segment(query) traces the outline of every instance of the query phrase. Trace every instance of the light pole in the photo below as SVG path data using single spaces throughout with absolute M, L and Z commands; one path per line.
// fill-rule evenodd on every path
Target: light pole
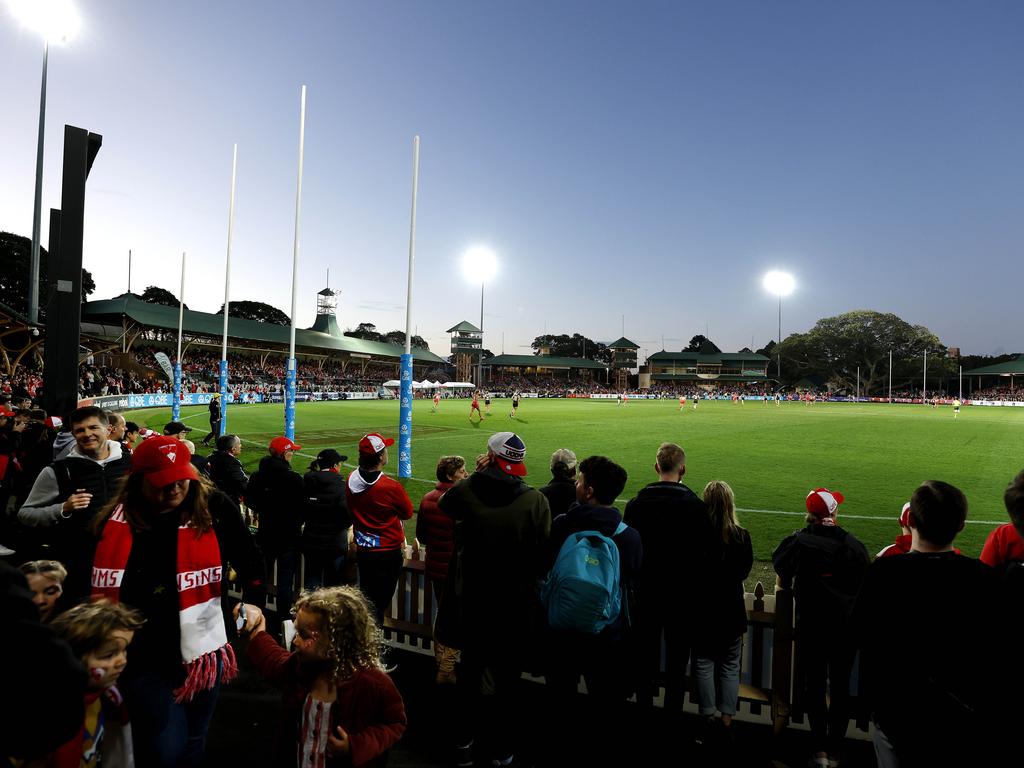
M 32 241 L 29 281 L 28 314 L 31 323 L 38 324 L 39 296 L 40 244 L 42 179 L 44 148 L 46 93 L 48 62 L 48 50 L 50 42 L 65 42 L 77 32 L 80 22 L 77 11 L 69 0 L 8 0 L 9 8 L 21 25 L 34 31 L 43 37 L 44 45 L 42 71 L 34 198 Z
M 779 297 L 778 321 L 777 374 L 779 381 L 779 386 L 781 389 L 781 318 L 782 298 L 791 294 L 795 286 L 794 278 L 788 273 L 777 271 L 771 271 L 764 276 L 763 283 L 765 290 Z
M 478 362 L 477 384 L 478 388 L 482 387 L 482 369 L 483 341 L 484 293 L 485 282 L 494 276 L 497 270 L 497 257 L 491 249 L 483 246 L 474 246 L 467 250 L 463 257 L 463 270 L 466 278 L 474 282 L 479 281 L 481 286 L 480 319 L 480 329 L 481 335 Z

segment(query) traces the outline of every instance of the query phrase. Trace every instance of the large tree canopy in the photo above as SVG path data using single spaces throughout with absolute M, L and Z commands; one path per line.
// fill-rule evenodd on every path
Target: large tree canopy
M 545 334 L 535 338 L 531 345 L 537 355 L 542 348 L 548 349 L 551 356 L 561 357 L 585 358 L 606 363 L 611 363 L 611 353 L 605 344 L 594 341 L 578 333 L 574 333 L 572 336 L 566 335 Z
M 167 290 L 156 286 L 148 286 L 140 296 L 141 300 L 151 303 L 178 308 L 180 304 L 179 300 L 174 294 Z M 184 309 L 188 310 L 188 305 L 184 303 Z M 236 316 L 233 312 L 231 316 Z
M 8 232 L 0 232 L 0 301 L 22 315 L 28 315 L 29 274 L 31 259 L 31 239 Z M 47 249 L 40 247 L 39 300 L 40 321 L 45 320 L 45 313 L 51 290 L 51 286 L 48 276 L 49 258 Z M 89 271 L 82 268 L 82 303 L 95 291 L 95 284 Z
M 289 316 L 282 311 L 266 303 L 251 301 L 239 301 L 230 303 L 229 317 L 252 320 L 286 326 L 290 326 L 291 322 Z M 223 304 L 216 314 L 223 314 L 224 308 Z
M 384 340 L 389 343 L 401 346 L 405 345 L 405 331 L 398 330 L 394 330 L 384 335 Z M 427 342 L 421 336 L 413 334 L 410 340 L 411 346 L 423 349 L 429 349 Z
M 779 347 L 783 361 L 783 372 L 786 379 L 793 380 L 809 374 L 821 375 L 840 387 L 854 389 L 859 366 L 861 388 L 868 393 L 883 391 L 889 375 L 889 355 L 891 350 L 894 367 L 894 379 L 909 378 L 922 371 L 922 360 L 927 349 L 930 357 L 929 375 L 941 376 L 948 373 L 944 347 L 935 334 L 925 327 L 912 325 L 893 314 L 859 310 L 820 320 L 808 333 L 788 336 Z
M 384 334 L 379 332 L 373 323 L 359 323 L 356 328 L 345 331 L 344 335 L 355 338 L 404 346 L 405 342 L 405 332 L 397 329 Z M 418 335 L 413 335 L 410 342 L 413 347 L 429 350 L 428 343 Z
M 705 354 L 713 354 L 720 353 L 721 349 L 716 346 L 713 342 L 704 335 L 699 334 L 692 337 L 688 345 L 683 351 L 693 351 Z

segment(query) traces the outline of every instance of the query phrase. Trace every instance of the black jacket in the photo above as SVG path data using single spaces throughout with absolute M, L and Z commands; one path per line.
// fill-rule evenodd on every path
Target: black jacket
M 258 514 L 258 527 L 257 540 L 265 554 L 272 556 L 297 548 L 300 535 L 304 497 L 304 488 L 302 476 L 292 470 L 289 462 L 278 456 L 267 456 L 260 460 L 259 468 L 251 477 L 247 487 L 246 502 L 248 507 Z
M 562 514 L 566 513 L 571 505 L 576 502 L 576 492 L 575 481 L 571 479 L 553 478 L 549 484 L 538 489 L 548 500 L 553 520 Z
M 740 528 L 737 536 L 726 543 L 718 536 L 714 537 L 707 561 L 707 568 L 699 580 L 702 620 L 695 625 L 695 639 L 698 652 L 712 654 L 726 646 L 745 633 L 747 622 L 743 581 L 749 576 L 753 562 L 752 542 L 748 531 Z
M 708 556 L 713 546 L 711 521 L 704 503 L 691 489 L 681 483 L 659 481 L 645 486 L 625 507 L 623 521 L 638 532 L 642 541 L 644 557 L 637 585 L 637 597 L 642 611 L 645 603 L 652 605 L 654 610 L 662 610 L 662 598 L 678 594 L 678 584 L 693 585 L 707 567 Z
M 331 471 L 310 471 L 303 478 L 304 487 L 303 526 L 301 541 L 303 552 L 314 551 L 341 554 L 347 551 L 347 539 L 344 533 L 352 524 L 346 501 L 344 476 Z
M 211 479 L 216 486 L 238 504 L 245 495 L 249 479 L 245 473 L 239 460 L 229 452 L 217 451 L 209 457 L 207 468 Z

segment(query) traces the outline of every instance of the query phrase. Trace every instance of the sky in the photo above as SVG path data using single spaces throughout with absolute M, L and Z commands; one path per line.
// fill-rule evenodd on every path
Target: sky
M 782 304 L 782 335 L 809 330 L 818 319 L 862 308 L 894 313 L 969 354 L 1024 352 L 1018 308 L 1024 204 L 1024 2 L 984 0 L 858 3 L 553 0 L 309 0 L 305 2 L 74 0 L 83 24 L 75 39 L 50 49 L 45 132 L 43 246 L 49 208 L 59 208 L 63 125 L 72 124 L 104 136 L 87 188 L 83 265 L 94 275 L 98 300 L 128 289 L 128 251 L 133 251 L 131 288 L 157 285 L 178 294 L 181 253 L 188 252 L 185 299 L 190 308 L 215 313 L 223 303 L 233 143 L 239 145 L 230 298 L 268 302 L 290 314 L 301 85 L 308 86 L 296 318 L 300 328 L 313 325 L 317 292 L 328 284 L 340 293 L 338 320 L 343 329 L 369 321 L 385 332 L 405 326 L 414 135 L 421 139 L 412 324 L 435 352 L 447 355 L 451 325 L 480 321 L 480 284 L 465 277 L 461 258 L 470 246 L 485 245 L 498 254 L 498 275 L 484 287 L 485 346 L 496 353 L 525 354 L 540 333 L 580 333 L 604 343 L 627 335 L 646 353 L 683 348 L 694 334 L 706 334 L 724 351 L 761 347 L 778 334 L 778 300 L 761 287 L 765 271 L 791 271 L 797 288 Z M 31 236 L 43 43 L 0 4 L 0 229 Z

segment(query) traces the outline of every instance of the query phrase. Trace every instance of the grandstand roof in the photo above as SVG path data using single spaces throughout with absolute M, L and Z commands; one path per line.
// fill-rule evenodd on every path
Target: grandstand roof
M 1020 354 L 1013 360 L 993 365 L 978 368 L 968 371 L 964 371 L 964 375 L 1024 375 L 1024 354 Z
M 639 345 L 624 337 L 620 337 L 619 339 L 613 342 L 606 344 L 606 347 L 610 349 L 620 349 L 624 348 L 635 349 L 640 349 Z
M 722 352 L 706 354 L 695 351 L 668 352 L 663 350 L 652 354 L 648 357 L 648 361 L 659 362 L 693 362 L 710 365 L 719 364 L 726 362 L 740 362 L 745 361 L 761 363 L 770 362 L 768 357 L 755 353 L 726 353 Z
M 114 321 L 119 323 L 123 316 L 141 325 L 168 330 L 176 330 L 178 326 L 178 308 L 149 303 L 129 294 L 123 294 L 112 299 L 83 303 L 81 311 L 82 319 L 100 323 Z M 315 330 L 296 329 L 296 346 L 315 349 L 322 352 L 331 351 L 395 358 L 404 353 L 404 346 L 365 340 L 342 335 L 337 337 Z M 235 339 L 289 345 L 291 327 L 230 317 L 228 324 L 228 336 Z M 191 334 L 219 337 L 223 331 L 223 315 L 184 310 L 182 323 L 183 330 Z M 414 347 L 412 351 L 413 359 L 419 362 L 444 363 L 444 359 L 429 351 Z
M 607 366 L 600 362 L 584 358 L 562 357 L 539 355 L 509 355 L 503 354 L 485 360 L 484 364 L 488 366 L 507 367 L 569 368 L 606 370 Z
M 467 321 L 463 321 L 451 328 L 447 329 L 446 333 L 460 332 L 481 333 L 480 329 L 473 325 Z

